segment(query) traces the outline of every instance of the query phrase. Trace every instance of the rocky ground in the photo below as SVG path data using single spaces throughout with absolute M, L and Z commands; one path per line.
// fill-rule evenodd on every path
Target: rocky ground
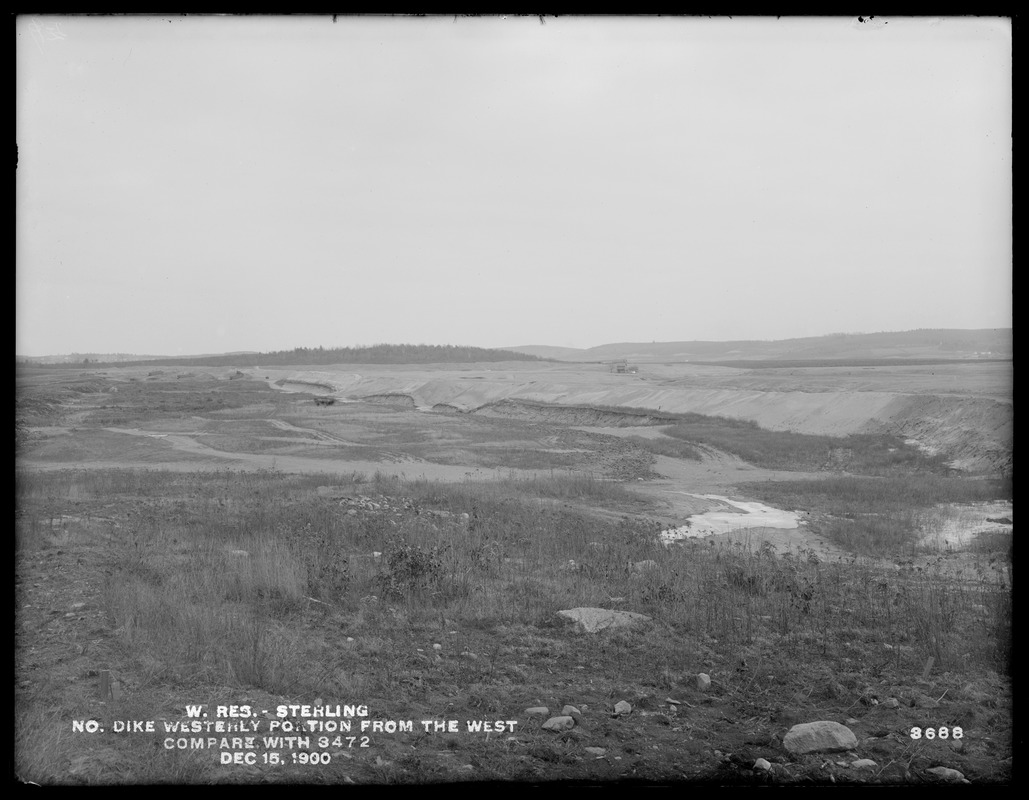
M 125 648 L 125 631 L 112 629 L 101 598 L 112 567 L 104 539 L 114 523 L 129 521 L 123 509 L 71 503 L 53 509 L 56 521 L 46 547 L 20 554 L 16 568 L 16 729 L 32 730 L 34 739 L 18 738 L 18 760 L 29 775 L 67 784 L 146 782 L 179 769 L 186 782 L 426 783 L 476 781 L 643 781 L 733 784 L 876 784 L 1005 783 L 1011 779 L 1013 735 L 1009 681 L 993 673 L 942 674 L 929 663 L 926 674 L 898 674 L 865 657 L 838 672 L 779 653 L 761 634 L 730 663 L 711 641 L 670 646 L 671 630 L 647 618 L 579 612 L 492 630 L 446 621 L 412 624 L 408 635 L 386 643 L 358 623 L 352 610 L 315 604 L 288 622 L 335 653 L 337 669 L 389 671 L 388 681 L 367 681 L 359 699 L 280 695 L 214 684 L 182 686 L 141 652 Z M 371 733 L 366 746 L 333 736 L 309 749 L 328 753 L 332 762 L 316 768 L 291 762 L 292 750 L 283 747 L 284 764 L 219 765 L 210 752 L 167 750 L 163 734 L 72 734 L 73 719 L 97 719 L 110 732 L 116 720 L 184 721 L 187 703 L 247 705 L 265 711 L 287 703 L 320 702 L 366 702 L 370 719 L 414 721 L 412 732 Z M 328 489 L 320 494 L 350 514 L 399 519 L 420 511 L 410 499 L 369 495 L 332 496 Z M 468 733 L 468 722 L 492 721 L 493 732 Z M 457 720 L 457 729 L 424 730 L 422 725 Z M 102 695 L 102 678 L 108 670 L 114 682 L 109 695 Z

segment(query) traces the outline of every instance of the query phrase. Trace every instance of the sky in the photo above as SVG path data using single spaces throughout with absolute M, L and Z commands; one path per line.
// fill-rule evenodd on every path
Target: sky
M 1011 22 L 1005 18 L 759 18 L 527 17 L 21 16 L 17 19 L 16 353 L 25 356 L 94 352 L 176 355 L 399 343 L 500 347 L 539 344 L 582 348 L 614 342 L 765 339 L 925 328 L 996 328 L 1012 326 Z

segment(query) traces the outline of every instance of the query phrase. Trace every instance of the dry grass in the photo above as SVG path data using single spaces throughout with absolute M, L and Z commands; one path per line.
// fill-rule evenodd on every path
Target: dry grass
M 447 485 L 424 482 L 408 485 L 380 475 L 341 487 L 381 498 L 379 512 L 348 515 L 346 507 L 313 495 L 310 487 L 320 479 L 265 474 L 200 480 L 158 473 L 121 472 L 38 475 L 18 481 L 18 493 L 27 517 L 21 520 L 19 547 L 27 548 L 53 528 L 52 517 L 69 495 L 85 500 L 134 495 L 147 498 L 112 537 L 117 568 L 103 593 L 109 622 L 129 648 L 143 649 L 161 659 L 178 680 L 210 680 L 282 691 L 297 676 L 298 659 L 307 657 L 301 635 L 288 621 L 315 601 L 355 609 L 366 596 L 388 597 L 406 615 L 441 614 L 459 624 L 543 622 L 561 607 L 608 604 L 611 597 L 623 597 L 624 606 L 653 616 L 689 635 L 711 636 L 724 643 L 741 642 L 761 628 L 777 632 L 783 645 L 800 654 L 816 636 L 820 655 L 837 655 L 855 624 L 880 642 L 910 644 L 914 659 L 933 654 L 942 664 L 992 663 L 996 656 L 999 619 L 994 612 L 972 613 L 975 606 L 997 610 L 999 588 L 985 580 L 950 586 L 941 574 L 903 578 L 856 560 L 828 565 L 786 554 L 687 543 L 667 550 L 656 542 L 657 527 L 626 518 L 618 524 L 542 506 L 525 497 L 574 498 L 615 505 L 633 496 L 625 488 L 587 476 L 555 476 L 549 480 Z M 402 628 L 366 611 L 380 634 L 402 635 Z M 628 566 L 648 559 L 656 563 L 643 577 Z M 917 620 L 926 628 L 912 638 L 908 621 Z
M 694 414 L 680 415 L 680 421 L 665 430 L 667 435 L 685 441 L 707 445 L 737 456 L 750 463 L 764 468 L 809 471 L 824 469 L 843 469 L 858 474 L 878 475 L 915 471 L 945 471 L 945 459 L 926 455 L 897 437 L 882 435 L 856 434 L 844 437 L 822 436 L 764 429 L 749 421 Z

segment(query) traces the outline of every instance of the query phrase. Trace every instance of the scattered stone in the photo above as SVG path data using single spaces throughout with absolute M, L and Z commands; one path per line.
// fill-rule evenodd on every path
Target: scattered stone
M 632 710 L 632 705 L 625 701 L 619 701 L 614 707 L 614 711 L 615 715 L 620 716 L 629 714 Z
M 603 757 L 606 752 L 606 748 L 596 747 L 584 747 L 586 752 L 597 757 Z
M 633 612 L 620 611 L 598 608 L 579 607 L 579 608 L 558 611 L 558 615 L 574 621 L 579 630 L 586 633 L 593 633 L 610 628 L 632 627 L 652 619 L 647 616 Z
M 537 706 L 528 708 L 523 712 L 526 716 L 549 716 L 550 712 L 548 707 Z
M 575 725 L 575 720 L 570 716 L 554 716 L 543 723 L 542 728 L 546 730 L 550 730 L 556 732 L 561 732 L 571 730 Z
M 848 728 L 838 723 L 830 721 L 818 721 L 809 723 L 794 725 L 783 739 L 783 745 L 790 752 L 796 754 L 802 754 L 814 752 L 828 752 L 854 749 L 857 745 L 857 739 L 853 732 Z
M 762 770 L 766 771 L 771 769 L 771 763 L 763 758 L 758 758 L 753 765 L 753 769 Z
M 964 776 L 960 771 L 944 767 L 935 767 L 927 770 L 928 773 L 942 780 L 951 781 L 965 781 Z
M 696 677 L 696 683 L 698 691 L 707 691 L 711 685 L 711 677 L 705 673 L 699 673 Z
M 860 724 L 859 720 L 851 718 L 846 719 L 844 724 L 847 726 L 855 726 Z
M 433 645 L 433 649 L 439 651 L 437 650 L 442 650 L 442 645 L 438 643 L 434 643 Z
M 890 697 L 882 702 L 882 706 L 886 708 L 895 709 L 900 706 L 900 702 L 894 697 Z
M 874 760 L 868 759 L 859 759 L 854 761 L 850 765 L 851 767 L 857 769 L 872 769 L 878 765 Z
M 962 752 L 965 746 L 963 739 L 952 739 L 950 743 L 950 748 L 956 752 Z
M 85 609 L 88 605 L 84 602 L 78 602 L 71 604 L 70 609 L 74 611 Z
M 577 707 L 570 705 L 565 705 L 561 711 L 561 715 L 566 716 L 571 716 L 577 724 L 581 722 L 581 712 Z

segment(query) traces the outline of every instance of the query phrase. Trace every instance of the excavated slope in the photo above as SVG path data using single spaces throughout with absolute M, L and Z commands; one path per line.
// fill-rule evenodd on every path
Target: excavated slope
M 667 424 L 666 414 L 693 413 L 749 420 L 769 429 L 838 436 L 860 433 L 888 432 L 917 442 L 921 447 L 950 456 L 960 469 L 978 472 L 1011 471 L 1012 403 L 984 396 L 876 391 L 814 391 L 684 386 L 681 381 L 631 380 L 601 372 L 581 373 L 511 368 L 507 370 L 452 371 L 402 370 L 364 374 L 342 371 L 291 371 L 286 380 L 332 386 L 335 394 L 343 398 L 393 403 L 428 411 L 434 409 L 510 416 L 579 425 L 642 425 Z M 611 411 L 610 407 L 627 407 L 625 417 Z

